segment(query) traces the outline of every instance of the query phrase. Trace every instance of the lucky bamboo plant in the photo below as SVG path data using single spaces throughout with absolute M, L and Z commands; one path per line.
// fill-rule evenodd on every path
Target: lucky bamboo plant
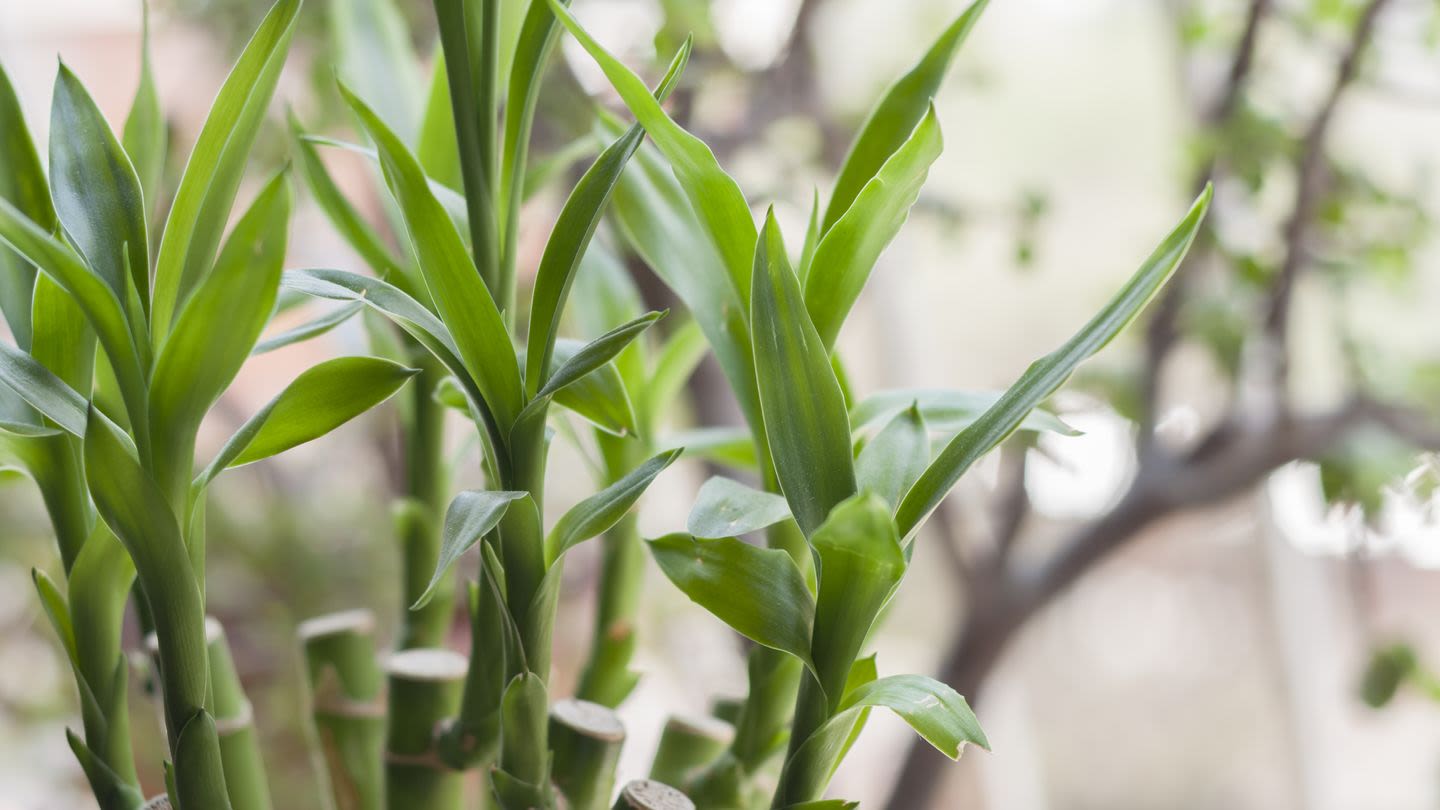
M 998 397 L 950 392 L 886 392 L 855 402 L 834 344 L 882 249 L 900 229 L 942 144 L 930 99 L 985 3 L 971 6 L 881 101 L 857 137 L 823 212 L 818 197 L 799 255 L 789 253 L 772 211 L 758 228 L 749 202 L 704 143 L 671 119 L 662 105 L 687 65 L 688 40 L 653 89 L 590 38 L 561 0 L 435 0 L 441 47 L 425 106 L 397 97 L 413 70 L 395 10 L 382 0 L 334 0 L 335 31 L 381 44 L 381 71 L 342 59 L 340 94 L 368 146 L 294 132 L 297 163 L 313 195 L 373 273 L 318 269 L 282 272 L 291 195 L 284 171 L 269 180 L 227 235 L 224 228 L 295 26 L 299 0 L 278 0 L 241 56 L 201 133 L 162 226 L 154 220 L 164 130 L 148 71 L 122 141 L 114 136 L 77 80 L 61 67 L 47 174 L 40 166 L 7 81 L 0 81 L 0 238 L 8 245 L 2 302 L 18 346 L 0 349 L 7 455 L 37 481 L 55 526 L 70 593 L 37 573 L 41 596 L 75 668 L 85 733 L 71 742 L 104 808 L 141 806 L 129 741 L 119 629 L 131 583 L 154 648 L 170 748 L 168 801 L 187 810 L 270 806 L 248 705 L 219 627 L 205 619 L 204 493 L 219 473 L 318 437 L 412 383 L 403 410 L 406 488 L 399 512 L 406 614 L 395 653 L 379 661 L 368 612 L 323 616 L 300 627 L 328 800 L 337 808 L 456 810 L 467 805 L 466 772 L 484 773 L 483 802 L 509 810 L 610 807 L 624 729 L 611 709 L 635 688 L 633 622 L 644 552 L 630 509 L 683 448 L 656 433 L 708 343 L 726 374 L 747 423 L 736 441 L 690 447 L 755 469 L 761 489 L 720 477 L 703 486 L 685 531 L 648 541 L 649 552 L 679 589 L 751 640 L 749 695 L 719 721 L 671 723 L 651 774 L 684 790 L 642 780 L 621 790 L 614 808 L 836 808 L 822 794 L 873 707 L 889 707 L 947 755 L 986 739 L 962 696 L 922 676 L 884 676 L 863 650 L 906 571 L 918 529 L 967 469 L 1016 429 L 1065 429 L 1037 407 L 1137 315 L 1186 252 L 1208 204 L 1208 190 L 1114 300 L 1074 337 Z M 558 212 L 519 319 L 518 219 L 534 174 L 528 155 L 539 94 L 562 27 L 596 60 L 638 122 L 627 127 L 601 112 L 591 137 L 557 153 L 558 165 L 595 153 Z M 242 427 L 199 472 L 194 461 L 199 423 L 250 355 L 321 334 L 363 311 L 391 322 L 401 335 L 372 327 L 375 345 L 402 362 L 365 356 L 332 360 L 306 372 Z M 550 702 L 551 644 L 566 552 L 604 533 L 601 604 L 579 698 Z M 552 436 L 569 429 L 550 406 L 558 404 L 593 425 L 604 487 L 546 527 L 546 471 Z M 397 237 L 389 241 L 341 195 L 318 150 L 329 142 L 373 159 L 389 196 Z M 665 313 L 643 313 L 615 253 L 631 250 L 672 288 L 694 319 L 660 341 L 641 338 Z M 443 409 L 459 409 L 474 426 L 484 487 L 449 495 Z M 283 287 L 341 307 L 261 343 Z M 462 590 L 471 635 L 468 658 L 445 648 L 458 561 L 472 548 L 479 563 Z M 594 340 L 560 338 L 572 297 L 574 322 Z M 740 539 L 764 530 L 768 549 Z M 614 232 L 594 241 L 608 211 Z
M 626 239 L 695 314 L 723 367 L 747 421 L 765 493 L 721 477 L 706 483 L 685 532 L 649 542 L 655 558 L 672 583 L 760 647 L 751 656 L 751 694 L 735 716 L 736 734 L 720 756 L 694 725 L 665 736 L 656 769 L 681 782 L 703 807 L 765 806 L 758 784 L 774 754 L 787 750 L 769 807 L 784 808 L 817 802 L 872 706 L 891 707 L 939 750 L 956 757 L 963 743 L 985 741 L 964 700 L 943 684 L 916 675 L 878 678 L 874 658 L 857 658 L 904 574 L 919 527 L 967 469 L 1016 429 L 1067 379 L 1074 367 L 1113 339 L 1164 283 L 1188 250 L 1210 201 L 1208 189 L 1117 297 L 1061 349 L 1034 364 L 1013 388 L 990 403 L 959 392 L 889 392 L 853 405 L 833 344 L 881 251 L 901 227 L 942 144 L 930 102 L 954 53 L 985 8 L 983 0 L 958 17 L 914 68 L 885 94 L 855 141 L 822 218 L 818 198 L 797 264 L 793 267 L 772 211 L 757 234 L 745 197 L 703 143 L 674 123 L 629 70 L 603 50 L 558 2 L 551 5 L 655 141 L 659 156 L 644 150 L 618 191 L 615 212 Z M 925 412 L 950 421 L 958 409 L 968 417 L 933 459 Z M 743 543 L 738 536 L 769 528 L 770 550 Z
M 155 199 L 165 153 L 165 129 L 147 63 L 123 139 L 116 137 L 76 76 L 61 64 L 53 98 L 48 172 L 42 169 L 8 81 L 0 72 L 0 103 L 6 159 L 0 166 L 0 238 L 6 245 L 5 312 L 18 346 L 0 345 L 6 459 L 36 480 L 54 523 L 69 586 L 68 598 L 50 578 L 36 571 L 36 588 L 71 661 L 83 711 L 84 736 L 69 740 L 100 803 L 105 808 L 137 808 L 143 803 L 128 736 L 127 664 L 118 639 L 132 581 L 143 626 L 151 633 L 170 756 L 164 771 L 171 804 L 187 808 L 269 808 L 270 800 L 251 714 L 218 625 L 205 617 L 205 503 L 207 488 L 223 470 L 271 456 L 328 432 L 396 392 L 416 370 L 380 358 L 352 357 L 324 362 L 303 374 L 239 428 L 203 468 L 195 465 L 196 440 L 202 419 L 235 377 L 275 310 L 286 246 L 291 193 L 284 171 L 267 181 L 227 236 L 224 231 L 294 27 L 299 0 L 279 0 L 267 15 L 224 84 L 196 143 L 162 225 Z

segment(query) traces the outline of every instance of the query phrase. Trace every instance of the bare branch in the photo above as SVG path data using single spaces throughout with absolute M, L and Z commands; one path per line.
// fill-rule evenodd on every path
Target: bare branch
M 1301 142 L 1294 205 L 1283 232 L 1284 250 L 1281 265 L 1271 292 L 1264 326 L 1272 370 L 1280 398 L 1284 401 L 1289 365 L 1287 335 L 1294 289 L 1299 275 L 1307 263 L 1305 244 L 1309 236 L 1315 213 L 1330 179 L 1326 171 L 1325 148 L 1326 139 L 1340 101 L 1357 77 L 1361 60 L 1373 38 L 1377 19 L 1390 0 L 1370 0 L 1359 17 L 1347 48 L 1342 56 L 1329 92 L 1309 124 Z
M 1154 448 L 1154 428 L 1156 423 L 1161 373 L 1165 360 L 1179 337 L 1178 319 L 1195 265 L 1202 263 L 1208 251 L 1204 241 L 1194 246 L 1154 306 L 1147 326 L 1145 358 L 1141 381 L 1142 412 L 1139 433 L 1140 455 L 1149 456 Z M 1259 34 L 1272 9 L 1273 0 L 1251 0 L 1242 32 L 1234 50 L 1224 84 L 1214 104 L 1201 117 L 1201 125 L 1208 130 L 1219 130 L 1227 126 L 1236 113 L 1253 71 Z M 1218 157 L 1212 154 L 1197 172 L 1192 184 L 1196 193 L 1216 178 Z

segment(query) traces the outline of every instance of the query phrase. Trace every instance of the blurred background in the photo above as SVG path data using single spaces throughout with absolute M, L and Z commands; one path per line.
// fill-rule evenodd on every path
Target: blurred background
M 1440 713 L 1424 663 L 1440 661 L 1440 518 L 1429 451 L 1440 447 L 1440 257 L 1431 212 L 1440 200 L 1440 10 L 1432 0 L 994 0 L 935 101 L 947 145 L 905 230 L 885 254 L 840 342 L 858 390 L 933 387 L 998 390 L 1075 330 L 1135 268 L 1208 178 L 1218 186 L 1209 228 L 1150 316 L 1088 366 L 1053 404 L 1084 435 L 1018 438 L 969 475 L 920 539 L 916 562 L 876 644 L 882 673 L 923 672 L 948 680 L 974 702 L 995 752 L 969 751 L 958 766 L 912 745 L 904 724 L 877 713 L 831 790 L 868 808 L 1398 810 L 1440 807 Z M 816 187 L 824 191 L 866 111 L 962 8 L 961 0 L 574 0 L 578 15 L 605 45 L 650 76 L 687 30 L 698 45 L 674 114 L 709 142 L 759 210 L 773 202 L 797 243 Z M 210 507 L 210 610 L 223 619 L 255 708 L 280 807 L 311 806 L 295 624 L 323 611 L 368 604 L 390 625 L 400 608 L 388 508 L 396 474 L 394 418 L 382 408 L 320 441 L 222 480 Z M 59 567 L 34 485 L 13 474 L 0 490 L 0 810 L 91 807 L 62 730 L 77 714 L 73 683 L 29 586 L 30 567 Z M 0 52 L 43 153 L 57 53 L 80 76 L 117 127 L 135 91 L 142 27 L 138 0 L 14 0 L 0 4 Z M 738 640 L 652 571 L 639 633 L 644 682 L 622 709 L 630 733 L 621 778 L 643 774 L 664 718 L 745 688 Z M 257 0 L 152 0 L 151 36 L 158 89 L 171 131 L 173 183 L 231 60 L 268 5 Z M 309 0 L 253 176 L 287 159 L 286 104 L 311 128 L 350 136 L 332 87 L 337 57 L 326 15 L 339 0 Z M 211 418 L 209 449 L 311 362 L 367 345 L 359 324 L 255 359 Z M 592 623 L 596 547 L 572 555 L 557 632 L 557 693 L 573 685 Z M 287 266 L 364 268 L 309 199 L 298 205 Z M 662 477 L 643 504 L 641 525 L 650 536 L 680 528 L 705 469 L 690 461 Z M 737 421 L 717 374 L 702 368 L 674 428 Z M 580 453 L 562 447 L 551 465 L 555 507 L 576 501 L 592 487 Z M 522 268 L 533 268 L 567 183 L 526 208 Z M 336 177 L 380 219 L 383 204 L 364 158 L 327 153 Z M 429 2 L 399 0 L 423 71 L 436 47 Z M 615 106 L 594 65 L 568 40 L 560 52 L 576 87 Z M 164 746 L 158 725 L 137 714 L 138 756 L 156 762 Z M 557 144 L 568 110 L 541 109 L 541 140 Z

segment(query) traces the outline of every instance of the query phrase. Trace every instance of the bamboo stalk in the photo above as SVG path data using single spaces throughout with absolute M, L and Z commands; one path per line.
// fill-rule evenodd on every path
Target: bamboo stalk
M 253 712 L 234 666 L 222 625 L 216 618 L 207 616 L 204 625 L 211 694 L 209 710 L 213 718 L 219 741 L 219 753 L 225 776 L 225 786 L 233 810 L 269 810 L 271 805 L 264 765 L 253 725 Z M 157 635 L 151 632 L 146 639 L 146 646 L 158 669 L 162 658 L 160 643 Z
M 569 699 L 556 702 L 550 708 L 549 734 L 553 760 L 553 779 L 568 803 L 569 810 L 604 810 L 613 790 L 618 759 L 625 740 L 625 729 L 617 714 L 607 707 L 588 701 Z
M 651 780 L 636 780 L 627 784 L 614 804 L 611 810 L 695 810 L 696 806 L 691 800 L 678 790 L 663 783 Z
M 715 761 L 733 742 L 735 731 L 732 725 L 717 718 L 705 716 L 672 716 L 665 725 L 650 772 L 650 779 L 668 784 L 685 785 L 697 770 Z
M 221 757 L 226 776 L 226 785 L 234 810 L 269 810 L 272 806 L 266 773 L 253 720 L 253 710 L 237 674 L 222 624 L 211 616 L 206 618 L 207 647 L 213 696 L 212 710 L 220 740 Z
M 577 692 L 579 698 L 614 708 L 625 699 L 635 686 L 636 678 L 630 667 L 635 645 L 635 620 L 644 579 L 646 554 L 638 528 L 637 516 L 631 511 L 602 536 L 602 561 L 598 584 L 597 611 L 590 653 Z M 617 480 L 648 457 L 648 443 L 629 437 L 615 437 L 596 430 L 596 441 L 604 459 L 607 484 Z
M 389 682 L 388 715 L 390 719 L 385 755 L 386 806 L 392 810 L 460 810 L 463 802 L 464 775 L 447 767 L 437 751 L 437 736 L 440 726 L 458 710 L 467 663 L 463 656 L 445 649 L 423 648 L 398 652 L 390 656 L 385 665 Z
M 363 609 L 323 615 L 303 622 L 296 630 L 302 645 L 311 700 L 313 722 L 328 783 L 328 792 L 336 810 L 379 810 L 383 806 L 384 788 L 380 767 L 385 740 L 385 717 L 382 703 L 383 675 L 376 657 L 373 614 Z
M 444 375 L 436 362 L 419 346 L 412 348 L 412 363 L 424 370 L 411 384 L 406 394 L 410 399 L 409 417 L 405 426 L 405 497 L 396 508 L 396 527 L 401 546 L 403 588 L 398 649 L 437 647 L 444 643 L 453 618 L 455 596 L 454 575 L 448 576 L 425 606 L 417 610 L 409 609 L 427 589 L 439 555 L 441 525 L 448 495 L 448 474 L 444 452 L 444 407 L 434 399 L 434 389 Z

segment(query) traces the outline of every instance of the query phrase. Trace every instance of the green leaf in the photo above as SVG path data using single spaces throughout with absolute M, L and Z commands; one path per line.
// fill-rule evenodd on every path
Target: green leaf
M 42 273 L 35 281 L 30 319 L 32 327 L 30 354 L 74 389 L 87 393 L 92 390 L 96 357 L 96 340 L 83 311 L 71 296 L 57 282 Z
M 464 190 L 467 205 L 470 240 L 484 285 L 496 300 L 508 303 L 508 291 L 500 289 L 498 227 L 495 205 L 496 179 L 493 175 L 496 165 L 496 137 L 498 60 L 498 0 L 434 0 L 434 9 L 446 66 Z M 508 428 L 509 419 L 501 419 Z
M 202 488 L 223 470 L 258 461 L 323 436 L 392 396 L 419 371 L 383 359 L 371 357 L 341 357 L 324 362 L 305 371 L 236 431 L 197 480 Z
M 66 431 L 76 436 L 83 436 L 86 428 L 86 413 L 88 405 L 87 400 L 35 359 L 4 343 L 0 343 L 0 382 L 9 387 L 44 416 Z
M 499 199 L 502 206 L 499 216 L 505 227 L 504 255 L 508 262 L 513 256 L 515 239 L 518 232 L 519 207 L 523 191 L 523 174 L 527 161 L 530 137 L 537 102 L 545 68 L 558 37 L 554 17 L 545 2 L 530 2 L 519 31 L 515 50 L 509 72 L 501 149 Z
M 700 489 L 687 521 L 687 531 L 698 538 L 709 539 L 741 536 L 790 519 L 790 507 L 783 496 L 754 489 L 728 478 L 716 476 L 707 480 Z
M 69 609 L 65 598 L 51 578 L 42 570 L 35 568 L 32 572 L 32 580 L 36 589 L 42 606 L 53 629 L 60 640 L 72 667 L 78 667 L 78 656 L 74 631 L 71 622 Z
M 938 123 L 932 106 L 910 136 L 869 181 L 843 216 L 825 232 L 816 248 L 805 275 L 805 301 L 816 328 L 827 347 L 833 347 L 842 325 L 867 281 L 881 253 L 903 226 L 927 176 L 929 168 L 942 151 L 942 139 Z
M 703 459 L 744 471 L 756 472 L 759 468 L 754 437 L 745 427 L 712 427 L 680 431 L 661 438 L 657 445 L 663 448 L 684 448 L 684 456 Z
M 158 356 L 150 391 L 151 428 L 158 443 L 181 455 L 159 463 L 180 464 L 172 472 L 181 472 L 190 462 L 194 436 L 205 414 L 226 389 L 249 356 L 274 307 L 286 249 L 291 190 L 283 172 L 269 181 L 233 230 L 213 268 L 187 302 Z
M 67 742 L 86 776 L 92 792 L 100 806 L 106 808 L 141 808 L 145 802 L 143 797 L 135 787 L 129 784 L 87 746 L 79 736 L 67 728 L 66 733 Z
M 821 233 L 827 233 L 850 208 L 865 187 L 910 135 L 927 112 L 956 52 L 988 5 L 989 0 L 975 0 L 940 36 L 919 63 L 893 85 L 869 115 L 841 168 L 822 222 Z
M 404 17 L 390 0 L 331 0 L 328 7 L 330 41 L 337 63 L 335 69 L 339 77 L 363 97 L 374 100 L 381 118 L 408 144 L 414 141 L 420 118 L 420 94 L 422 83 Z
M 418 342 L 451 372 L 466 395 L 472 414 L 483 425 L 495 446 L 502 446 L 501 438 L 480 392 L 461 359 L 449 331 L 432 312 L 396 287 L 381 280 L 339 270 L 313 269 L 286 273 L 282 278 L 284 287 L 317 297 L 337 300 L 362 302 L 395 323 Z
M 859 802 L 834 799 L 799 803 L 787 806 L 784 810 L 853 810 L 859 807 Z
M 893 509 L 923 472 L 931 458 L 930 440 L 927 427 L 917 403 L 898 414 L 861 450 L 856 462 L 856 472 L 859 489 L 877 494 Z
M 673 121 L 637 75 L 609 53 L 583 29 L 568 9 L 558 0 L 548 0 L 555 15 L 597 63 L 619 95 L 665 156 L 724 262 L 728 275 L 742 302 L 748 305 L 751 266 L 757 231 L 750 209 L 739 186 L 720 166 L 709 146 Z
M 325 334 L 347 321 L 366 307 L 363 302 L 351 302 L 330 311 L 322 315 L 288 330 L 284 331 L 256 344 L 251 352 L 252 356 L 266 353 Z
M 847 409 L 827 351 L 807 313 L 772 211 L 768 216 L 755 257 L 751 320 L 754 336 L 755 367 L 770 452 L 780 486 L 802 531 L 809 537 L 824 521 L 832 508 L 856 492 Z
M 145 0 L 142 4 L 141 68 L 139 81 L 122 134 L 122 143 L 139 179 L 145 204 L 144 213 L 147 219 L 155 214 L 163 176 L 168 145 L 168 130 L 155 85 L 151 60 L 149 2 Z
M 644 402 L 643 411 L 647 420 L 653 420 L 671 412 L 673 405 L 708 352 L 708 344 L 696 321 L 691 320 L 673 330 L 660 350 L 649 378 L 644 384 Z
M 758 429 L 762 423 L 756 385 L 747 306 L 727 276 L 722 257 L 712 240 L 707 236 L 682 188 L 653 148 L 646 145 L 641 147 L 615 192 L 611 209 L 628 244 L 686 305 L 708 340 L 748 423 Z
M 561 210 L 544 251 L 535 278 L 527 340 L 526 391 L 532 397 L 542 387 L 560 325 L 560 319 L 575 273 L 600 221 L 606 205 L 626 165 L 644 138 L 644 129 L 638 124 L 633 126 L 600 155 L 580 179 Z M 688 42 L 675 57 L 655 94 L 659 97 L 673 87 L 689 56 Z
M 618 359 L 604 364 L 556 392 L 554 402 L 572 411 L 603 431 L 619 436 L 634 435 L 637 431 L 637 417 L 626 386 L 616 366 Z M 577 340 L 559 339 L 551 366 L 564 366 L 587 345 Z
M 551 565 L 578 543 L 607 531 L 627 513 L 657 476 L 680 458 L 680 451 L 673 450 L 654 456 L 597 493 L 585 499 L 565 513 L 546 537 L 546 563 Z
M 655 559 L 668 578 L 691 599 L 741 634 L 761 645 L 793 655 L 813 670 L 810 654 L 810 637 L 815 605 L 802 573 L 785 551 L 755 547 L 733 538 L 702 540 L 683 533 L 676 533 L 648 542 Z
M 497 526 L 512 502 L 530 496 L 525 492 L 466 490 L 458 494 L 446 509 L 441 546 L 435 571 L 425 590 L 412 606 L 411 610 L 417 610 L 427 605 L 452 565 L 469 549 Z
M 282 68 L 300 5 L 300 0 L 277 0 L 247 45 L 218 94 L 187 163 L 169 213 L 156 260 L 152 325 L 158 343 L 167 335 L 172 321 L 193 289 L 209 271 L 243 175 L 249 152 L 264 118 Z
M 1060 348 L 1033 363 L 1013 386 L 988 410 L 947 445 L 906 494 L 897 511 L 896 519 L 903 537 L 909 538 L 971 465 L 1016 430 L 1032 410 L 1061 387 L 1077 366 L 1111 342 L 1139 313 L 1174 272 L 1191 245 L 1211 202 L 1212 189 L 1207 186 L 1185 217 L 1147 259 L 1117 295 L 1075 335 Z
M 830 713 L 837 711 L 854 663 L 879 613 L 906 571 L 906 560 L 887 504 L 874 494 L 862 493 L 837 506 L 811 540 L 817 559 L 818 586 L 811 649 L 824 693 L 828 696 Z
M 432 192 L 420 166 L 401 142 L 365 104 L 342 87 L 342 92 L 376 145 L 389 188 L 399 203 L 418 265 L 441 317 L 452 334 L 460 356 L 502 429 L 509 430 L 522 406 L 523 397 L 519 365 L 504 320 L 455 229 Z
M 614 329 L 586 344 L 556 368 L 536 394 L 527 410 L 607 364 L 644 331 L 666 315 L 666 311 L 648 313 Z
M 866 708 L 879 707 L 891 709 L 926 741 L 952 759 L 958 759 L 963 745 L 970 742 L 988 750 L 989 744 L 974 715 L 964 698 L 943 683 L 919 675 L 899 675 L 874 680 L 860 686 L 846 696 L 837 712 L 799 747 L 786 763 L 786 783 L 824 787 L 848 744 L 856 719 Z
M 62 63 L 58 70 L 52 103 L 49 158 L 53 200 L 60 223 L 82 256 L 122 302 L 126 297 L 127 274 L 133 279 L 142 302 L 148 301 L 148 241 L 143 194 L 133 166 L 93 100 L 75 75 Z
M 6 200 L 24 216 L 34 222 L 45 232 L 53 231 L 57 222 L 45 173 L 26 124 L 21 106 L 6 71 L 0 66 L 0 199 Z M 0 249 L 0 306 L 19 347 L 28 351 L 30 344 L 30 298 L 36 275 L 31 263 L 7 250 Z
M 75 300 L 94 329 L 115 371 L 127 408 L 134 414 L 143 413 L 144 377 L 133 334 L 120 302 L 111 288 L 86 266 L 71 248 L 28 219 L 6 200 L 0 199 L 0 238 L 49 276 Z
M 416 156 L 427 174 L 441 184 L 453 190 L 458 190 L 462 185 L 458 148 L 444 56 L 442 52 L 436 52 L 434 56 L 425 109 L 421 122 L 415 148 Z
M 404 275 L 403 261 L 397 257 L 377 231 L 368 223 L 346 198 L 333 179 L 319 154 L 315 142 L 303 136 L 299 121 L 293 115 L 289 118 L 300 173 L 315 200 L 339 233 L 376 274 L 384 278 Z
M 895 389 L 872 394 L 850 410 L 850 421 L 854 430 L 859 431 L 888 423 L 913 405 L 917 405 L 928 429 L 943 432 L 954 432 L 969 426 L 1002 396 L 1002 392 L 978 392 L 941 389 Z M 1080 435 L 1077 431 L 1050 412 L 1038 408 L 1027 415 L 1019 430 L 1055 432 L 1064 435 Z

